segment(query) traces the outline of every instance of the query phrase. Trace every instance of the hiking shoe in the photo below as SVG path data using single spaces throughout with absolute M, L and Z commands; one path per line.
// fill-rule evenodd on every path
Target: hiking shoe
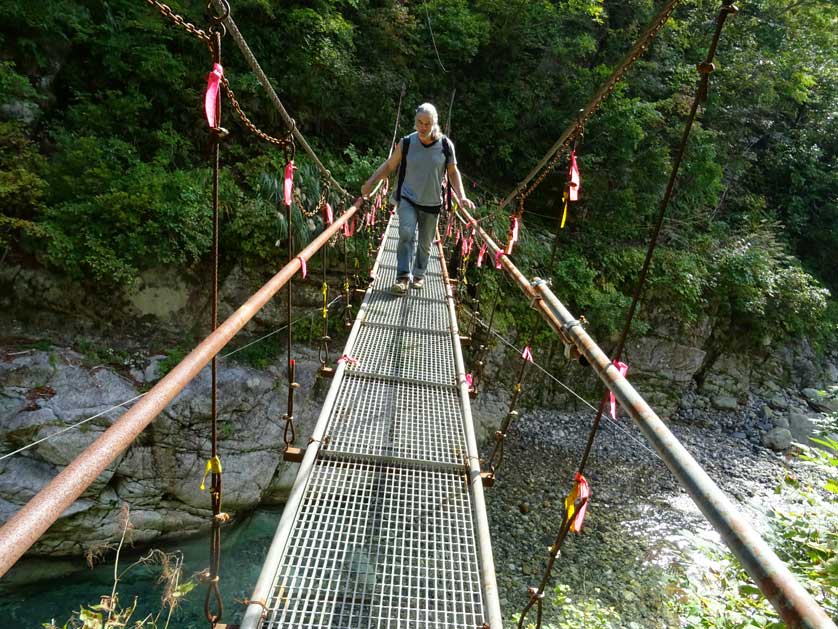
M 408 288 L 408 278 L 400 278 L 391 286 L 391 293 L 398 295 L 403 295 L 407 292 Z
M 417 290 L 421 290 L 424 286 L 424 277 L 419 277 L 417 278 L 413 278 L 412 284 L 412 288 L 416 289 Z

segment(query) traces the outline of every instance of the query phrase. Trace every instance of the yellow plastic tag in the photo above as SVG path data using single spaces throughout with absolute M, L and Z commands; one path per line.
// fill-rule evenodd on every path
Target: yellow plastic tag
M 205 469 L 200 486 L 200 490 L 203 491 L 205 490 L 205 480 L 210 473 L 222 474 L 222 470 L 220 458 L 216 456 L 209 459 L 206 463 Z
M 562 219 L 560 227 L 562 229 L 564 229 L 567 216 L 568 206 L 568 194 L 566 191 L 563 196 L 564 206 Z

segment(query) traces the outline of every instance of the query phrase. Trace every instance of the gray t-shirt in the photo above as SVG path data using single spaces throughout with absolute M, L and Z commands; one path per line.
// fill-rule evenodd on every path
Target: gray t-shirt
M 429 145 L 424 145 L 418 137 L 418 133 L 414 132 L 409 136 L 410 140 L 407 157 L 405 176 L 401 191 L 402 197 L 418 205 L 427 206 L 438 206 L 442 204 L 442 182 L 444 173 L 448 164 L 457 164 L 453 143 L 447 139 L 450 153 L 447 165 L 444 154 L 441 137 Z

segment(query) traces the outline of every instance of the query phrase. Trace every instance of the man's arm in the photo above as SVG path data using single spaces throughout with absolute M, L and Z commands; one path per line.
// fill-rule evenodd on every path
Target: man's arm
M 379 167 L 367 181 L 362 185 L 361 190 L 362 196 L 366 197 L 370 194 L 377 182 L 386 177 L 398 167 L 402 156 L 402 142 L 399 141 L 389 158 L 379 166 Z
M 475 205 L 466 195 L 463 187 L 461 175 L 455 163 L 447 165 L 447 170 L 448 176 L 454 191 L 463 207 L 469 210 L 473 210 Z

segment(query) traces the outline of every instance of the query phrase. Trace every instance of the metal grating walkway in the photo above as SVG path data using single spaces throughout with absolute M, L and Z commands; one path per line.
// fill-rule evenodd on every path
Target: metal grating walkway
M 392 218 L 374 267 L 374 279 L 365 296 L 344 353 L 358 361 L 339 364 L 315 431 L 251 600 L 265 601 L 265 606 L 250 604 L 241 627 L 272 629 L 281 627 L 332 628 L 500 628 L 500 617 L 482 487 L 455 316 L 438 251 L 434 248 L 424 289 L 399 297 L 388 292 L 396 277 L 397 216 Z

